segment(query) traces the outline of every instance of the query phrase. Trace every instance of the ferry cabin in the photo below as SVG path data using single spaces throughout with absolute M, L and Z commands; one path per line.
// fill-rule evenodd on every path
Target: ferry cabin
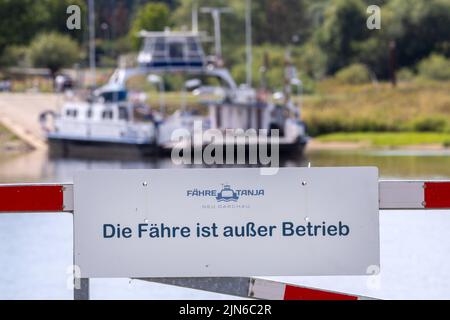
M 143 106 L 136 104 L 126 102 L 127 94 L 125 90 L 116 90 L 101 92 L 99 96 L 95 101 L 78 102 L 66 102 L 64 105 L 60 115 L 54 121 L 54 131 L 47 134 L 50 140 L 55 139 L 73 141 L 94 141 L 106 143 L 137 144 L 137 145 L 152 144 L 155 142 L 155 127 L 148 117 L 144 116 L 140 116 Z
M 200 43 L 200 34 L 191 32 L 173 32 L 169 31 L 163 32 L 153 32 L 141 31 L 140 35 L 144 40 L 144 44 L 143 48 L 138 56 L 138 62 L 139 66 L 155 71 L 168 72 L 181 72 L 201 70 L 206 66 L 206 60 L 204 52 Z

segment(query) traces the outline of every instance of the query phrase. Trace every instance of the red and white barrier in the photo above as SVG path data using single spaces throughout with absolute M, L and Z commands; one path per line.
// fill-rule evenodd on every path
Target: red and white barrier
M 28 185 L 0 185 L 0 213 L 32 213 L 73 212 L 73 184 L 30 184 Z
M 444 182 L 402 181 L 380 181 L 379 186 L 380 209 L 383 210 L 419 209 L 450 209 L 450 182 Z
M 359 300 L 371 298 L 292 285 L 279 282 L 253 278 L 239 278 L 239 283 L 246 283 L 238 290 L 232 286 L 224 286 L 228 288 L 217 292 L 218 285 L 213 278 L 206 280 L 208 285 L 204 285 L 205 279 L 180 279 L 176 281 L 168 279 L 141 279 L 148 281 L 170 284 L 184 287 L 258 299 L 279 300 Z M 73 184 L 54 184 L 52 185 L 0 185 L 0 213 L 21 213 L 44 212 L 49 213 L 74 212 L 73 195 Z M 450 209 L 450 181 L 379 181 L 379 210 L 409 210 L 413 209 L 426 210 Z M 88 297 L 88 279 L 83 279 L 87 292 L 75 292 L 75 296 Z
M 17 213 L 30 212 L 73 212 L 73 184 L 50 184 L 42 185 L 30 184 L 28 185 L 0 185 L 0 213 L 8 213 L 13 212 Z M 379 181 L 379 206 L 380 210 L 430 209 L 450 209 L 450 181 L 431 181 L 427 182 L 421 181 Z
M 252 298 L 267 300 L 326 300 L 366 300 L 371 298 L 323 290 L 292 285 L 278 282 L 259 279 L 251 279 L 249 290 L 249 297 Z

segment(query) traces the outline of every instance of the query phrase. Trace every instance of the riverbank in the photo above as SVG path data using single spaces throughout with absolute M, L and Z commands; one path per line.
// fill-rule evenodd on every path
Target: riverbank
M 360 132 L 358 133 L 337 133 L 320 136 L 314 139 L 312 144 L 314 149 L 348 149 L 352 150 L 357 149 L 381 149 L 379 148 L 400 149 L 429 150 L 437 150 L 450 148 L 450 133 L 416 132 Z
M 342 85 L 333 80 L 325 80 L 317 84 L 316 94 L 305 96 L 302 111 L 302 118 L 308 124 L 309 134 L 315 137 L 333 133 L 344 133 L 373 132 L 377 134 L 381 132 L 423 132 L 450 133 L 450 82 L 439 82 L 415 80 L 410 82 L 401 82 L 394 88 L 388 83 L 353 85 Z

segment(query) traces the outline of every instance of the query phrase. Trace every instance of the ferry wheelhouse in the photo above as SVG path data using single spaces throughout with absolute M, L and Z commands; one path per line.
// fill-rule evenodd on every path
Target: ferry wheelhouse
M 138 56 L 137 61 L 139 66 L 152 72 L 160 72 L 164 73 L 171 72 L 190 72 L 194 71 L 201 72 L 205 67 L 206 58 L 200 40 L 201 34 L 194 32 L 173 32 L 169 31 L 163 32 L 155 32 L 141 31 L 140 35 L 143 39 L 144 44 L 142 49 Z

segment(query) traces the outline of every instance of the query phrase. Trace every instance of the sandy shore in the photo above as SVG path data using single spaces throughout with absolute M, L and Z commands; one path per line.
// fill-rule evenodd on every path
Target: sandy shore
M 440 144 L 433 144 L 411 145 L 396 147 L 391 146 L 381 147 L 374 147 L 367 143 L 359 142 L 321 142 L 317 140 L 312 139 L 308 145 L 308 151 L 347 151 L 370 150 L 395 150 L 418 151 L 440 151 L 449 150 L 450 148 L 446 148 Z
M 311 139 L 308 145 L 308 150 L 312 151 L 333 150 L 355 150 L 368 149 L 371 147 L 368 145 L 363 143 L 347 142 L 321 142 L 317 140 Z
M 1 124 L 33 149 L 46 149 L 45 139 L 39 123 L 39 115 L 46 110 L 52 110 L 54 111 L 58 109 L 58 102 L 60 98 L 54 94 L 26 93 L 0 93 L 0 124 Z

